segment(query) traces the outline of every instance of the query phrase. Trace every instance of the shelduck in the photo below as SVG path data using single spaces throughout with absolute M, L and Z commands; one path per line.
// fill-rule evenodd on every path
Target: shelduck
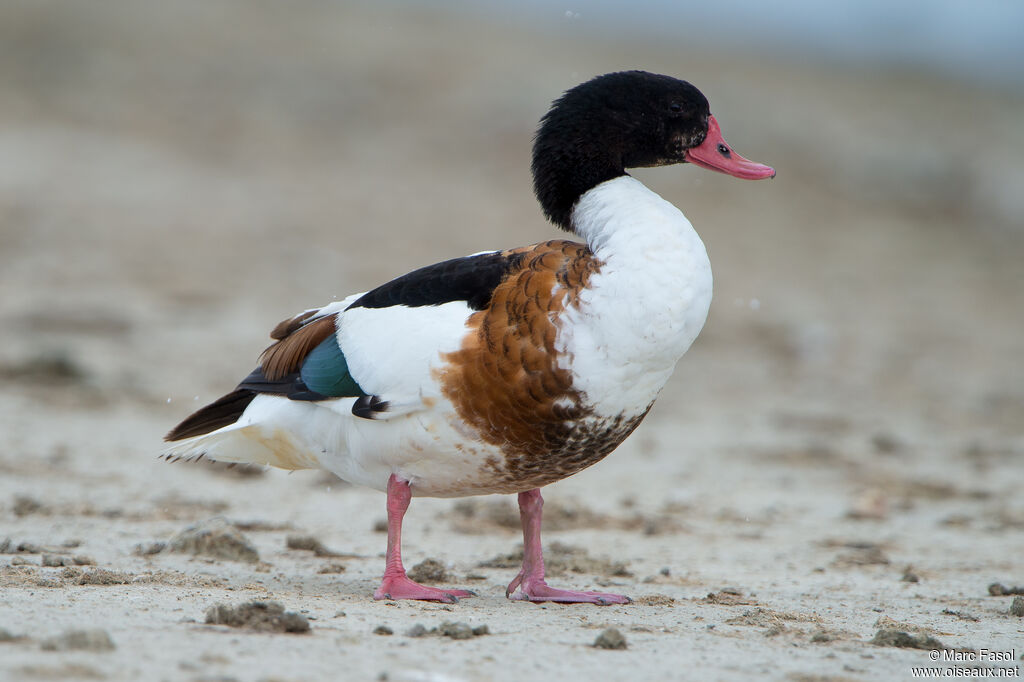
M 542 500 L 540 488 L 577 473 L 608 455 L 638 426 L 704 324 L 712 297 L 712 274 L 705 246 L 683 213 L 627 173 L 627 168 L 687 163 L 749 180 L 775 177 L 774 169 L 742 158 L 726 144 L 704 94 L 688 82 L 639 70 L 599 76 L 565 92 L 543 117 L 533 145 L 534 191 L 547 218 L 582 241 L 557 239 L 527 246 L 460 257 L 412 271 L 376 288 L 300 314 L 277 325 L 256 369 L 231 392 L 187 417 L 167 434 L 166 457 L 270 465 L 287 469 L 322 468 L 350 482 L 387 492 L 388 538 L 384 576 L 374 598 L 455 601 L 471 592 L 425 586 L 408 579 L 401 558 L 401 524 L 412 496 L 454 497 L 497 493 L 518 495 L 524 538 L 524 561 L 505 594 L 516 600 L 618 604 L 630 599 L 616 594 L 558 589 L 546 585 L 540 535 Z

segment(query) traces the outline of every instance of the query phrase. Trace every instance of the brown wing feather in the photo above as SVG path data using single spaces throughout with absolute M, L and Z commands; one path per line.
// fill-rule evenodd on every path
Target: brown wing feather
M 264 375 L 269 381 L 275 381 L 297 371 L 306 357 L 313 349 L 336 331 L 335 315 L 329 315 L 304 324 L 299 318 L 307 319 L 313 313 L 280 323 L 272 333 L 272 338 L 280 339 L 264 351 L 260 358 L 260 365 Z
M 557 481 L 599 461 L 631 433 L 644 416 L 593 419 L 584 397 L 573 385 L 572 377 L 556 348 L 557 320 L 562 311 L 575 304 L 591 278 L 603 265 L 584 244 L 555 240 L 514 251 L 523 255 L 521 262 L 495 289 L 488 307 L 472 315 L 467 324 L 469 330 L 460 349 L 445 356 L 446 365 L 438 374 L 444 395 L 453 403 L 460 418 L 477 432 L 482 440 L 502 448 L 504 461 L 491 458 L 487 463 L 495 473 L 493 492 L 519 492 Z
M 293 317 L 287 319 L 277 324 L 270 334 L 271 339 L 280 340 L 285 338 L 300 328 L 313 316 L 320 311 L 317 309 L 311 309 Z
M 444 393 L 455 405 L 462 419 L 474 426 L 486 441 L 502 446 L 509 454 L 538 456 L 548 453 L 566 436 L 566 420 L 581 416 L 580 394 L 573 389 L 571 374 L 559 365 L 554 317 L 576 298 L 600 263 L 584 244 L 555 240 L 516 250 L 524 255 L 520 268 L 514 271 L 495 289 L 489 307 L 472 315 L 468 323 L 470 330 L 461 349 L 446 356 L 448 363 L 440 377 Z

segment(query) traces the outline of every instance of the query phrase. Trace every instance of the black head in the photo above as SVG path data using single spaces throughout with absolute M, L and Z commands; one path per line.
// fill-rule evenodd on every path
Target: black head
M 732 159 L 743 159 L 731 153 L 718 134 L 713 151 L 725 160 L 716 167 L 714 159 L 700 161 L 690 151 L 700 149 L 708 138 L 709 126 L 717 131 L 707 100 L 698 89 L 686 81 L 641 71 L 626 71 L 599 76 L 567 91 L 542 119 L 534 142 L 532 167 L 535 191 L 546 215 L 559 226 L 570 230 L 571 209 L 582 194 L 600 183 L 625 174 L 625 168 L 656 166 L 692 161 L 706 167 L 735 174 Z

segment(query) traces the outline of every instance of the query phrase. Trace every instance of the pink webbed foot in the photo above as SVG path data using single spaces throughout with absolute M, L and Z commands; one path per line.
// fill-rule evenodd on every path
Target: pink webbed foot
M 545 571 L 540 534 L 543 502 L 539 489 L 521 492 L 518 497 L 524 537 L 524 557 L 522 569 L 506 590 L 506 598 L 535 602 L 590 603 L 601 605 L 626 604 L 632 602 L 629 598 L 622 595 L 589 591 L 575 591 L 556 589 L 547 585 L 545 581 Z
M 381 585 L 374 593 L 374 600 L 394 600 L 409 599 L 433 601 L 438 601 L 446 603 L 456 603 L 459 598 L 475 596 L 474 592 L 463 590 L 448 590 L 430 587 L 414 582 L 406 576 L 385 577 Z
M 386 564 L 382 584 L 374 593 L 374 599 L 379 600 L 386 599 L 393 600 L 410 599 L 456 603 L 460 597 L 476 596 L 472 592 L 463 590 L 447 590 L 425 586 L 415 582 L 407 577 L 402 561 L 401 552 L 401 530 L 403 517 L 407 510 L 411 499 L 411 488 L 408 482 L 392 473 L 387 484 L 388 540 L 386 556 Z
M 576 591 L 553 588 L 548 585 L 544 579 L 524 580 L 522 575 L 518 575 L 507 588 L 506 595 L 509 599 L 536 602 L 583 603 L 591 603 L 599 605 L 628 604 L 632 601 L 629 597 L 622 595 L 592 591 Z

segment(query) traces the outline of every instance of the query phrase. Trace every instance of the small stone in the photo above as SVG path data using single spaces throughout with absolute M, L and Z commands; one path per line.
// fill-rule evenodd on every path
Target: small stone
M 1024 586 L 1019 586 L 1007 587 L 999 583 L 993 583 L 988 586 L 988 591 L 991 596 L 1023 595 L 1024 595 Z
M 717 592 L 708 593 L 703 601 L 707 603 L 729 605 L 757 605 L 756 600 L 744 596 L 738 588 L 730 587 L 726 587 Z
M 446 636 L 452 639 L 459 640 L 472 638 L 474 635 L 473 629 L 466 623 L 462 622 L 455 622 L 445 621 L 438 628 L 438 633 L 443 636 Z
M 489 627 L 485 624 L 478 626 L 472 628 L 472 632 L 474 636 L 481 636 L 490 634 Z
M 71 560 L 67 557 L 53 554 L 42 554 L 41 565 L 45 567 L 59 567 L 68 566 L 72 564 Z
M 372 528 L 374 532 L 381 533 L 386 533 L 388 530 L 388 525 L 387 521 L 383 519 L 378 519 L 380 520 L 375 521 Z
M 14 640 L 20 639 L 4 628 L 0 627 L 0 643 L 9 642 L 16 641 Z
M 902 443 L 894 436 L 888 433 L 880 432 L 873 435 L 871 439 L 873 445 L 876 451 L 881 454 L 892 454 L 902 450 Z
M 408 637 L 417 638 L 422 637 L 428 634 L 428 630 L 424 625 L 417 623 L 404 633 Z
M 3 538 L 0 542 L 0 553 L 9 553 L 10 549 L 12 543 L 10 538 Z
M 74 565 L 79 566 L 93 566 L 97 563 L 93 558 L 83 555 L 75 555 L 72 559 Z
M 305 550 L 312 551 L 316 557 L 335 557 L 342 556 L 338 553 L 328 549 L 317 539 L 311 536 L 303 536 L 291 535 L 286 537 L 286 548 L 296 550 Z
M 259 559 L 258 552 L 241 533 L 237 528 L 224 519 L 219 517 L 208 520 L 187 528 L 172 538 L 168 547 L 171 552 L 187 553 L 221 559 L 251 563 L 257 563 Z
M 626 649 L 628 645 L 625 638 L 617 628 L 607 628 L 597 636 L 592 647 L 604 649 Z
M 1009 611 L 1010 614 L 1018 617 L 1024 617 L 1024 596 L 1015 596 L 1010 606 Z
M 18 495 L 14 497 L 13 511 L 16 516 L 20 517 L 36 513 L 45 513 L 46 509 L 44 504 L 37 500 L 29 496 L 23 495 Z
M 389 636 L 394 634 L 393 629 L 386 625 L 378 625 L 372 632 L 377 635 Z
M 322 543 L 317 539 L 311 536 L 304 536 L 290 535 L 286 537 L 286 549 L 315 551 L 319 548 L 323 547 Z
M 907 567 L 901 577 L 901 581 L 906 582 L 916 583 L 920 581 L 920 577 L 915 573 L 913 571 L 911 567 Z
M 980 618 L 972 614 L 960 611 L 956 611 L 946 608 L 940 612 L 944 615 L 949 615 L 957 617 L 959 619 L 974 622 L 979 622 Z
M 336 562 L 332 562 L 320 567 L 317 572 L 319 574 L 336 574 L 344 572 L 347 569 L 344 565 Z
M 309 633 L 310 628 L 308 619 L 303 615 L 293 612 L 286 612 L 281 604 L 273 601 L 269 602 L 252 601 L 235 607 L 225 604 L 217 604 L 209 608 L 206 613 L 206 624 L 216 624 L 259 631 L 275 631 L 299 634 Z
M 852 551 L 838 553 L 832 564 L 841 567 L 851 567 L 875 565 L 886 565 L 892 563 L 880 546 L 872 543 L 847 543 L 846 547 Z
M 444 565 L 439 561 L 432 558 L 428 558 L 414 566 L 407 574 L 410 579 L 419 583 L 438 583 L 448 581 L 450 577 Z
M 134 554 L 141 556 L 149 556 L 157 554 L 161 552 L 167 548 L 167 542 L 156 541 L 154 542 L 136 544 L 134 548 Z
M 110 651 L 115 649 L 115 645 L 107 632 L 101 629 L 82 629 L 80 630 L 69 630 L 57 636 L 48 638 L 42 641 L 40 646 L 43 650 L 50 651 L 83 650 L 90 651 Z
M 893 647 L 934 650 L 945 650 L 945 646 L 935 638 L 923 634 L 913 635 L 905 631 L 884 628 L 877 631 L 871 643 L 877 646 L 889 646 Z

